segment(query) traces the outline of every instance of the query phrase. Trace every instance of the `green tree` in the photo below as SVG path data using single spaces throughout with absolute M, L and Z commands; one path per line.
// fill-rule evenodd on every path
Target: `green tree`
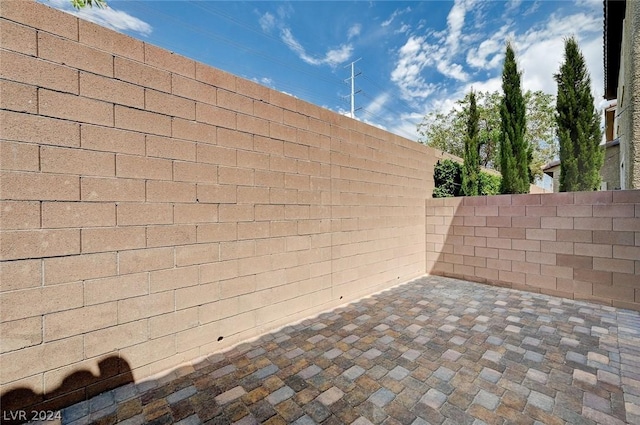
M 475 196 L 479 195 L 479 176 L 480 172 L 479 153 L 479 143 L 478 136 L 479 130 L 478 126 L 479 116 L 476 104 L 476 99 L 475 94 L 472 89 L 469 96 L 469 109 L 465 139 L 462 174 L 462 193 L 467 196 Z
M 539 91 L 528 91 L 524 94 L 526 105 L 526 120 L 527 126 L 525 138 L 532 151 L 532 160 L 530 164 L 530 174 L 533 181 L 542 179 L 543 175 L 542 169 L 544 165 L 558 158 L 558 146 L 555 129 L 555 96 Z
M 521 75 L 517 68 L 514 51 L 510 43 L 507 43 L 502 79 L 503 96 L 500 107 L 501 126 L 500 141 L 500 169 L 502 176 L 501 193 L 529 193 L 530 179 L 529 167 L 532 157 L 532 151 L 525 140 L 526 124 L 526 106 L 524 97 L 521 90 Z
M 541 179 L 543 175 L 542 168 L 545 164 L 557 158 L 558 150 L 555 134 L 555 96 L 539 91 L 527 91 L 524 95 L 527 107 L 527 129 L 525 135 L 526 142 L 532 147 L 532 161 L 530 165 L 530 174 L 535 179 Z M 435 148 L 460 157 L 464 157 L 464 140 L 466 123 L 468 119 L 469 109 L 469 93 L 462 99 L 457 101 L 455 106 L 448 111 L 434 111 L 426 115 L 418 129 L 420 133 L 420 142 Z M 500 105 L 502 96 L 498 90 L 494 92 L 475 92 L 477 109 L 479 117 L 478 125 L 479 129 L 478 137 L 479 143 L 479 160 L 481 167 L 499 170 Z
M 450 159 L 445 159 L 441 161 L 439 160 L 434 167 L 434 185 L 433 198 L 453 197 L 461 196 L 460 190 L 461 186 L 461 164 Z
M 107 5 L 105 0 L 71 0 L 72 5 L 77 9 L 80 9 L 89 6 L 89 7 L 93 7 L 94 5 L 100 8 L 104 8 Z
M 560 175 L 560 191 L 583 191 L 598 190 L 600 183 L 600 172 L 604 159 L 604 152 L 600 145 L 601 134 L 599 126 L 599 117 L 595 110 L 593 97 L 591 91 L 590 77 L 582 54 L 575 39 L 572 37 L 565 40 L 564 62 L 560 68 L 560 72 L 554 76 L 558 86 L 556 123 L 559 141 L 561 166 Z

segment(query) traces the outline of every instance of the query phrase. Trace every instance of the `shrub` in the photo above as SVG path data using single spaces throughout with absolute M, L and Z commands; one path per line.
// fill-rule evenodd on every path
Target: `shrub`
M 434 198 L 465 196 L 461 191 L 462 183 L 462 164 L 449 159 L 445 159 L 437 162 L 434 168 L 434 181 L 435 185 L 433 193 Z M 490 195 L 496 195 L 500 193 L 501 179 L 499 175 L 492 174 L 485 171 L 481 171 L 479 177 L 479 194 L 483 196 Z
M 479 195 L 496 195 L 500 193 L 501 179 L 500 175 L 491 174 L 487 172 L 481 171 L 479 181 Z
M 461 184 L 461 165 L 458 163 L 449 159 L 445 159 L 445 160 L 437 162 L 434 168 L 434 186 L 433 197 L 436 198 L 460 196 Z

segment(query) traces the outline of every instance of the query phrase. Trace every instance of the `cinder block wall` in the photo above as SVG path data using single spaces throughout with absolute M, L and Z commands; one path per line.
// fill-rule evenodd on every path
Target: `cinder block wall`
M 497 196 L 441 199 L 427 199 L 426 208 L 427 272 L 576 299 L 593 301 L 619 307 L 640 310 L 640 190 L 630 191 L 617 191 Z
M 1 25 L 0 76 L 1 185 L 0 392 L 20 389 L 22 403 L 52 408 L 67 405 L 133 378 L 137 380 L 295 321 L 425 274 L 425 198 L 431 195 L 436 151 L 402 138 L 34 2 L 3 0 L 0 4 Z

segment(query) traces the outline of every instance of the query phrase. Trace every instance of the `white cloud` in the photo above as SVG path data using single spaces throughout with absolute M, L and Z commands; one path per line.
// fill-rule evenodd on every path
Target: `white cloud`
M 386 104 L 390 99 L 390 95 L 388 92 L 384 92 L 371 101 L 364 109 L 370 113 L 376 115 L 384 108 Z
M 426 82 L 421 74 L 425 66 L 432 64 L 432 60 L 429 55 L 431 47 L 426 41 L 426 37 L 410 36 L 406 43 L 398 50 L 398 58 L 395 69 L 391 72 L 391 79 L 400 89 L 402 98 L 409 100 L 415 98 L 427 98 L 435 89 L 435 85 Z
M 276 25 L 276 21 L 274 16 L 271 13 L 267 12 L 259 18 L 259 23 L 263 31 L 267 32 L 271 32 Z
M 454 4 L 447 17 L 448 31 L 447 39 L 446 43 L 452 54 L 456 53 L 459 47 L 460 40 L 467 10 L 473 3 L 472 1 L 464 0 L 455 0 Z
M 356 36 L 360 35 L 362 29 L 362 25 L 360 24 L 355 24 L 351 26 L 348 31 L 348 38 L 349 40 Z
M 578 13 L 567 16 L 553 15 L 545 25 L 528 31 L 524 34 L 515 38 L 516 57 L 518 58 L 520 68 L 523 72 L 523 89 L 541 90 L 547 93 L 555 94 L 557 89 L 553 74 L 557 72 L 564 58 L 564 39 L 574 35 L 583 54 L 592 78 L 592 89 L 594 97 L 601 96 L 603 88 L 602 25 L 600 16 L 596 13 L 589 15 L 582 13 Z
M 95 7 L 91 8 L 89 7 L 79 10 L 73 8 L 68 0 L 52 0 L 49 2 L 45 3 L 86 20 L 119 32 L 123 32 L 128 31 L 137 33 L 144 36 L 151 34 L 152 28 L 149 24 L 125 12 L 112 8 L 108 6 L 102 9 Z
M 449 13 L 447 20 L 448 26 L 447 30 L 440 33 L 431 32 L 423 36 L 410 35 L 406 42 L 398 51 L 398 56 L 395 69 L 391 72 L 391 80 L 400 88 L 402 97 L 408 100 L 416 98 L 423 99 L 435 92 L 436 84 L 427 83 L 422 75 L 425 68 L 434 68 L 441 74 L 451 79 L 464 82 L 469 80 L 469 76 L 461 64 L 453 62 L 460 45 L 465 18 L 468 8 L 473 5 L 474 0 L 457 0 Z M 443 44 L 441 37 L 446 37 Z M 429 41 L 435 37 L 434 43 Z
M 407 33 L 411 28 L 411 26 L 403 23 L 401 27 L 393 32 L 396 34 Z
M 509 37 L 508 32 L 510 26 L 508 23 L 501 28 L 489 38 L 482 41 L 478 46 L 468 49 L 466 61 L 470 65 L 476 68 L 485 70 L 497 68 L 502 63 L 505 46 L 505 40 Z
M 342 45 L 338 48 L 329 50 L 322 59 L 307 54 L 305 49 L 294 37 L 289 28 L 285 27 L 281 29 L 281 38 L 286 45 L 293 51 L 305 62 L 312 65 L 329 65 L 333 67 L 345 62 L 351 57 L 353 50 L 353 46 L 349 44 Z
M 383 21 L 381 24 L 382 27 L 386 27 L 390 25 L 396 17 L 402 15 L 402 14 L 411 12 L 411 9 L 412 8 L 408 7 L 404 9 L 396 9 L 387 20 Z

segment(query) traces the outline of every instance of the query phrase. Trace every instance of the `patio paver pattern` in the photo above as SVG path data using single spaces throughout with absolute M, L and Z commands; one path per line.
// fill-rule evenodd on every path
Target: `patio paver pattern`
M 288 327 L 189 366 L 185 366 L 160 379 L 127 385 L 63 410 L 63 423 L 190 424 L 364 424 L 640 424 L 640 316 L 638 312 L 440 277 L 428 276 Z

